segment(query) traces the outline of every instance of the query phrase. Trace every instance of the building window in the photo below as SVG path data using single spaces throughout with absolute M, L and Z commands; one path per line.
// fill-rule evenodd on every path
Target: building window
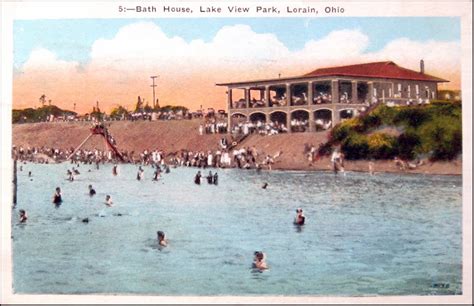
M 415 85 L 416 95 L 419 95 L 419 85 L 417 84 Z
M 402 94 L 401 93 L 402 89 L 402 84 L 399 83 L 398 86 L 398 93 Z

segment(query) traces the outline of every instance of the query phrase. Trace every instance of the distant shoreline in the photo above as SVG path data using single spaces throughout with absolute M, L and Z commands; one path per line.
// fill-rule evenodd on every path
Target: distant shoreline
M 110 131 L 116 140 L 120 150 L 134 151 L 138 153 L 146 149 L 151 150 L 159 149 L 167 153 L 177 152 L 184 149 L 194 151 L 216 151 L 219 147 L 219 140 L 228 134 L 211 134 L 199 135 L 199 126 L 203 121 L 199 119 L 192 120 L 150 121 L 110 121 Z M 305 144 L 311 144 L 317 147 L 321 143 L 327 141 L 327 133 L 323 132 L 317 133 L 300 133 L 282 134 L 269 136 L 251 135 L 236 147 L 255 147 L 262 158 L 268 154 L 272 156 L 276 153 L 281 151 L 282 153 L 272 166 L 272 170 L 321 171 L 332 171 L 332 165 L 328 156 L 311 163 L 303 153 Z M 43 146 L 66 149 L 77 147 L 90 133 L 91 123 L 79 122 L 57 122 L 53 123 L 36 123 L 12 124 L 13 145 L 27 147 L 39 147 Z M 427 162 L 415 169 L 407 170 L 399 169 L 392 160 L 373 160 L 374 166 L 374 173 L 391 173 L 462 176 L 462 157 L 452 161 Z M 368 172 L 368 160 L 345 160 L 345 171 Z M 103 148 L 103 141 L 99 139 L 91 139 L 89 148 Z

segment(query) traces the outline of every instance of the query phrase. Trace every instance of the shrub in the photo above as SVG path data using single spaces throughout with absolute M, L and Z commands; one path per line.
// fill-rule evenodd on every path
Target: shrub
M 398 109 L 396 108 L 392 108 L 385 105 L 380 105 L 372 112 L 375 114 L 380 118 L 381 122 L 381 124 L 387 125 L 391 125 L 394 123 L 394 119 L 398 113 Z
M 345 121 L 335 126 L 331 132 L 331 141 L 334 142 L 341 142 L 345 140 L 350 134 L 354 132 L 355 127 L 359 124 L 359 120 L 357 118 L 353 118 Z
M 341 146 L 341 149 L 347 159 L 351 160 L 362 159 L 367 158 L 369 153 L 369 147 L 366 135 L 364 135 L 353 133 L 344 140 Z
M 404 124 L 411 127 L 415 128 L 421 125 L 425 122 L 430 119 L 430 115 L 426 110 L 416 107 L 411 107 L 407 108 L 401 108 L 392 121 L 396 124 Z
M 371 129 L 379 127 L 382 123 L 381 117 L 376 113 L 370 113 L 364 116 L 360 119 L 361 123 L 361 131 L 359 132 L 365 132 Z
M 420 129 L 420 134 L 423 140 L 423 148 L 425 152 L 431 152 L 431 159 L 436 160 L 450 160 L 455 158 L 462 150 L 462 129 L 460 120 L 455 120 L 451 118 L 451 120 L 446 120 L 449 118 L 441 117 L 427 124 Z
M 409 160 L 414 158 L 416 154 L 416 150 L 421 143 L 420 137 L 414 132 L 412 131 L 408 131 L 398 136 L 398 140 L 397 138 L 398 147 L 396 151 L 398 151 L 398 156 L 403 159 L 407 159 Z
M 392 158 L 397 155 L 397 138 L 383 133 L 374 133 L 368 137 L 368 142 L 370 157 L 377 159 L 387 159 Z

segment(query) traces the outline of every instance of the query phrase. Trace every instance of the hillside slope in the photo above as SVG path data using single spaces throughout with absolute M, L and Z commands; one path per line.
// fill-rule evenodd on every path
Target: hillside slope
M 200 120 L 186 120 L 184 121 L 138 121 L 134 122 L 128 121 L 112 122 L 109 128 L 118 145 L 119 149 L 138 152 L 145 150 L 161 149 L 168 153 L 184 149 L 195 151 L 217 150 L 222 134 L 198 135 Z M 273 169 L 316 170 L 331 170 L 331 164 L 329 158 L 325 157 L 318 161 L 310 163 L 303 153 L 305 144 L 312 144 L 316 147 L 327 140 L 327 133 L 320 132 L 316 133 L 304 133 L 284 134 L 269 136 L 252 135 L 246 138 L 237 148 L 255 146 L 262 159 L 267 154 L 274 155 L 281 151 L 281 155 L 276 159 Z M 76 122 L 58 123 L 13 124 L 13 145 L 26 147 L 41 146 L 55 147 L 64 149 L 78 146 L 89 134 L 90 123 Z M 441 174 L 462 174 L 462 168 L 460 159 L 450 162 L 440 162 L 425 165 L 409 172 L 416 173 Z M 375 171 L 388 172 L 401 172 L 392 161 L 375 161 Z M 368 162 L 363 160 L 357 161 L 346 161 L 345 170 L 368 171 Z M 104 149 L 103 139 L 94 135 L 85 147 L 91 149 L 95 148 Z

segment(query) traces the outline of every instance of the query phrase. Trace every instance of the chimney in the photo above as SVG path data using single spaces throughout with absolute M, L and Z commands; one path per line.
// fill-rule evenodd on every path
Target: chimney
M 420 61 L 420 73 L 423 74 L 424 74 L 425 71 L 424 66 L 424 61 L 422 58 Z

